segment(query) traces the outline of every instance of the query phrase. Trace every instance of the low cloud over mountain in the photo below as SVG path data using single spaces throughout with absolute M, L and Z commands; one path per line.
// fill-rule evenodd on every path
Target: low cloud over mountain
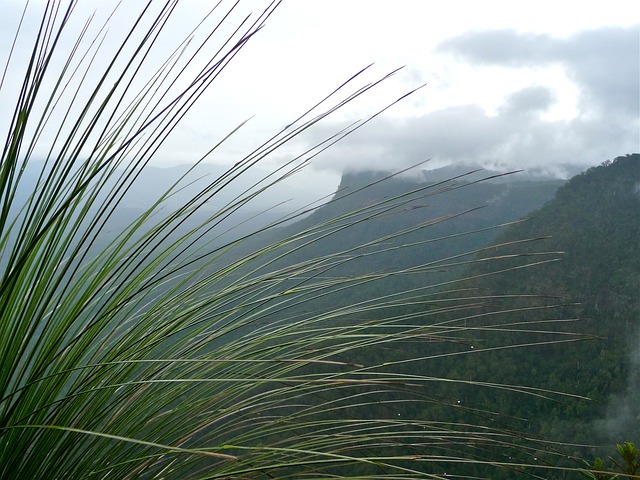
M 407 119 L 379 118 L 351 136 L 350 140 L 328 151 L 320 164 L 322 168 L 337 170 L 342 168 L 345 158 L 349 163 L 348 170 L 378 169 L 382 170 L 399 169 L 428 158 L 444 163 L 461 163 L 478 164 L 495 168 L 531 168 L 558 176 L 568 177 L 567 164 L 573 164 L 578 169 L 599 163 L 604 158 L 612 158 L 620 154 L 638 151 L 640 143 L 638 132 L 640 113 L 639 88 L 640 68 L 639 25 L 627 28 L 607 28 L 581 32 L 564 39 L 509 30 L 468 32 L 440 43 L 438 51 L 455 62 L 464 62 L 475 68 L 496 68 L 528 70 L 559 66 L 577 90 L 576 114 L 556 120 L 544 114 L 559 100 L 555 84 L 530 84 L 505 96 L 502 105 L 493 112 L 488 112 L 477 103 L 449 107 Z M 317 129 L 310 140 L 319 140 L 342 126 L 333 124 Z

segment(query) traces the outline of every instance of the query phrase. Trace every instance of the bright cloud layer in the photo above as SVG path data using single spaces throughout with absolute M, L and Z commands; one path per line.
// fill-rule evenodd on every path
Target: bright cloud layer
M 545 115 L 559 100 L 554 84 L 530 84 L 505 96 L 496 112 L 488 112 L 479 105 L 473 103 L 445 108 L 403 120 L 379 118 L 329 154 L 322 167 L 338 170 L 347 157 L 347 169 L 399 169 L 427 158 L 432 158 L 441 162 L 466 163 L 502 168 L 524 168 L 561 174 L 567 166 L 585 167 L 619 155 L 638 151 L 639 142 L 639 26 L 624 28 L 606 28 L 582 32 L 565 38 L 530 34 L 509 30 L 470 32 L 443 41 L 437 50 L 440 54 L 480 70 L 497 67 L 515 70 L 526 70 L 559 65 L 578 91 L 577 114 L 570 118 L 551 120 Z M 328 133 L 329 126 L 316 134 L 315 140 Z

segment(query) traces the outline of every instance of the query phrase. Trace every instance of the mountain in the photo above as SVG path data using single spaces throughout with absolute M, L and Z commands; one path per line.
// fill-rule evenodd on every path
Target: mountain
M 390 271 L 407 270 L 407 274 L 368 282 L 342 293 L 341 300 L 345 304 L 354 303 L 363 299 L 405 291 L 421 286 L 450 282 L 460 275 L 465 261 L 470 260 L 476 250 L 485 246 L 509 223 L 544 205 L 564 182 L 560 180 L 519 180 L 518 174 L 505 176 L 466 169 L 448 167 L 434 171 L 426 171 L 419 177 L 397 176 L 380 172 L 347 173 L 343 175 L 338 191 L 330 201 L 298 221 L 274 230 L 260 239 L 261 244 L 277 243 L 287 239 L 303 238 L 288 242 L 286 256 L 270 267 L 282 268 L 314 258 L 340 253 L 343 260 L 325 273 L 333 278 L 377 274 L 381 276 Z M 249 248 L 258 248 L 256 243 Z
M 558 190 L 553 200 L 531 215 L 531 220 L 510 227 L 494 241 L 500 243 L 525 238 L 550 237 L 540 246 L 541 250 L 563 252 L 561 261 L 546 263 L 537 267 L 515 270 L 496 275 L 481 276 L 489 270 L 481 261 L 466 273 L 477 278 L 462 285 L 479 289 L 487 295 L 547 295 L 561 298 L 565 306 L 560 308 L 559 322 L 529 326 L 540 331 L 536 339 L 543 344 L 548 337 L 542 330 L 576 331 L 592 337 L 582 341 L 490 352 L 483 355 L 481 362 L 471 358 L 463 359 L 448 370 L 447 374 L 483 381 L 491 374 L 491 380 L 514 385 L 536 386 L 552 391 L 563 391 L 586 397 L 591 400 L 567 398 L 557 402 L 536 398 L 511 404 L 506 411 L 515 417 L 526 418 L 529 434 L 574 444 L 605 445 L 639 440 L 640 414 L 637 403 L 640 396 L 640 261 L 640 154 L 631 154 L 604 163 L 572 178 Z M 533 316 L 514 313 L 509 320 L 512 329 L 524 329 Z M 476 405 L 495 408 L 497 397 L 474 398 Z M 516 252 L 516 247 L 502 249 L 505 255 Z M 605 454 L 614 450 L 610 446 L 602 452 L 590 452 Z M 503 267 L 508 268 L 510 260 L 504 259 Z M 485 347 L 492 347 L 487 336 Z M 569 449 L 572 454 L 579 455 L 577 450 Z
M 612 453 L 611 444 L 637 440 L 640 427 L 637 404 L 640 390 L 640 154 L 620 157 L 577 175 L 565 183 L 557 181 L 509 181 L 502 178 L 476 183 L 478 172 L 449 182 L 441 171 L 431 179 L 394 177 L 379 173 L 345 174 L 335 198 L 307 217 L 270 234 L 282 240 L 307 231 L 315 243 L 291 242 L 292 253 L 274 264 L 281 267 L 343 250 L 346 262 L 325 273 L 333 277 L 406 269 L 412 273 L 362 284 L 331 301 L 354 305 L 366 296 L 391 296 L 394 292 L 419 290 L 426 285 L 436 285 L 433 295 L 402 308 L 415 310 L 414 322 L 424 324 L 425 342 L 412 341 L 393 348 L 373 348 L 347 360 L 367 365 L 400 364 L 407 375 L 428 373 L 435 379 L 422 401 L 395 408 L 392 415 L 437 420 L 450 434 L 463 425 L 520 432 L 528 438 L 540 438 L 540 451 L 528 453 L 508 444 L 494 450 L 483 449 L 481 455 L 503 463 L 560 464 L 581 468 L 581 460 Z M 435 301 L 439 289 L 468 299 L 469 313 L 456 307 L 448 311 Z M 473 477 L 513 478 L 514 472 L 507 467 L 501 475 L 463 464 L 456 473 Z M 430 332 L 445 332 L 451 341 L 432 340 Z M 524 216 L 526 220 L 495 229 L 489 228 Z M 349 214 L 365 206 L 373 207 L 373 214 Z M 307 229 L 317 224 L 327 226 L 318 233 Z M 393 319 L 401 312 L 391 309 L 383 313 Z M 400 239 L 393 236 L 398 231 L 410 231 Z M 602 445 L 602 449 L 584 448 L 579 445 Z M 322 238 L 326 231 L 334 232 L 331 237 Z M 468 455 L 478 454 L 471 445 Z M 536 475 L 535 468 L 525 474 Z M 522 268 L 523 257 L 529 266 Z
M 186 205 L 210 184 L 216 182 L 220 187 L 204 201 L 201 207 L 175 222 L 177 227 L 170 238 L 174 239 L 208 222 L 214 232 L 200 243 L 212 242 L 218 246 L 249 234 L 282 218 L 288 211 L 283 209 L 281 202 L 292 193 L 276 188 L 261 196 L 259 201 L 242 202 L 242 195 L 256 190 L 264 172 L 258 168 L 239 175 L 230 174 L 228 168 L 207 164 L 202 164 L 192 167 L 186 165 L 167 167 L 149 165 L 137 172 L 120 165 L 108 178 L 98 175 L 94 184 L 101 184 L 101 191 L 91 202 L 90 211 L 93 215 L 107 204 L 106 200 L 112 193 L 115 198 L 122 197 L 115 208 L 106 208 L 105 222 L 92 247 L 95 252 L 102 251 L 166 194 L 164 200 L 157 205 L 152 218 L 137 231 L 139 235 L 154 223 L 166 218 Z M 11 203 L 9 217 L 18 216 L 30 199 L 30 195 L 35 192 L 36 197 L 51 191 L 54 187 L 63 189 L 72 188 L 74 179 L 70 177 L 64 185 L 52 185 L 49 175 L 54 167 L 51 163 L 36 159 L 27 164 L 20 174 L 19 186 Z M 114 189 L 120 176 L 128 178 L 125 184 L 127 188 Z M 233 203 L 236 207 L 226 208 Z

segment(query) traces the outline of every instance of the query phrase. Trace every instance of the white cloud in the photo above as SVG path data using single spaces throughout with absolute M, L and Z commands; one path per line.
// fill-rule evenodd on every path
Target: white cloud
M 452 54 L 478 68 L 501 68 L 526 72 L 533 68 L 544 68 L 552 64 L 563 69 L 574 84 L 579 100 L 576 113 L 571 118 L 548 115 L 558 103 L 559 96 L 554 84 L 541 84 L 534 82 L 504 96 L 494 112 L 474 103 L 448 107 L 401 120 L 388 118 L 376 120 L 364 130 L 354 135 L 346 146 L 342 146 L 329 153 L 321 165 L 330 169 L 339 169 L 344 162 L 348 169 L 400 169 L 427 158 L 433 158 L 442 162 L 479 164 L 491 167 L 538 169 L 563 171 L 562 166 L 571 165 L 583 168 L 623 154 L 637 152 L 640 147 L 639 130 L 639 77 L 638 26 L 623 28 L 606 28 L 580 33 L 561 39 L 545 35 L 521 33 L 511 30 L 472 32 L 455 37 L 442 43 L 442 54 Z
M 306 0 L 302 2 L 284 2 L 263 29 L 200 100 L 153 162 L 158 163 L 182 163 L 198 157 L 242 121 L 255 114 L 255 118 L 211 159 L 222 165 L 236 161 L 367 63 L 377 62 L 365 83 L 400 65 L 409 65 L 404 71 L 306 136 L 306 143 L 320 140 L 354 119 L 365 117 L 419 83 L 428 82 L 423 89 L 321 156 L 314 168 L 340 172 L 344 169 L 399 168 L 430 158 L 448 161 L 531 167 L 572 162 L 586 166 L 638 149 L 638 26 L 628 26 L 637 16 L 625 12 L 626 1 L 592 2 L 581 7 L 579 16 L 573 9 L 549 0 L 530 3 L 499 1 L 451 1 L 436 7 L 426 1 L 349 0 Z M 187 0 L 182 3 L 160 50 L 194 26 L 202 17 L 208 3 Z M 10 44 L 11 25 L 16 25 L 23 2 L 8 2 L 2 21 L 5 54 Z M 78 26 L 91 10 L 110 11 L 113 1 L 78 3 Z M 252 0 L 241 2 L 236 18 L 251 10 L 258 11 L 269 2 Z M 10 105 L 13 91 L 7 87 L 3 109 Z M 112 26 L 112 35 L 120 36 L 124 21 Z M 34 9 L 43 3 L 38 0 L 32 4 Z M 7 20 L 13 12 L 15 23 Z

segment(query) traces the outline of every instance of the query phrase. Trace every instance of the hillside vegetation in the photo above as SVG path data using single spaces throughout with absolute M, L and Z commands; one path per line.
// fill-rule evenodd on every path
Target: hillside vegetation
M 503 461 L 580 467 L 583 459 L 608 454 L 619 441 L 636 441 L 640 426 L 637 405 L 637 358 L 640 342 L 640 156 L 634 153 L 591 168 L 562 185 L 552 182 L 483 183 L 440 194 L 431 201 L 419 185 L 402 179 L 375 185 L 381 174 L 346 175 L 334 200 L 303 221 L 286 228 L 289 233 L 383 199 L 407 194 L 407 203 L 361 226 L 353 226 L 307 248 L 315 255 L 327 255 L 371 240 L 370 253 L 382 248 L 384 254 L 354 255 L 354 260 L 341 268 L 344 275 L 356 275 L 374 262 L 374 272 L 399 266 L 413 274 L 371 282 L 332 301 L 357 303 L 361 294 L 389 296 L 395 291 L 419 291 L 423 285 L 437 285 L 412 305 L 392 306 L 383 312 L 353 314 L 366 324 L 378 315 L 409 316 L 414 324 L 442 333 L 442 325 L 448 325 L 449 342 L 436 339 L 384 347 L 371 347 L 356 358 L 365 364 L 401 362 L 404 374 L 453 379 L 430 387 L 430 403 L 410 403 L 392 409 L 398 415 L 437 419 L 442 422 L 465 422 L 523 432 L 540 440 L 540 449 L 523 458 L 522 451 L 496 449 L 486 457 Z M 460 474 L 512 478 L 514 471 L 506 468 L 502 477 L 476 466 L 449 466 Z M 481 229 L 527 214 L 526 220 L 478 235 L 455 237 L 459 233 Z M 413 231 L 408 238 L 375 240 L 426 222 L 430 227 Z M 465 211 L 469 213 L 441 224 L 425 221 Z M 470 265 L 455 265 L 454 259 L 471 257 L 474 250 L 481 250 Z M 451 302 L 452 291 L 468 308 L 460 314 L 460 302 Z M 479 384 L 513 386 L 505 389 L 477 388 Z M 392 248 L 395 242 L 408 242 L 410 247 Z M 542 239 L 531 247 L 521 239 Z M 525 263 L 517 254 L 526 249 L 529 253 Z M 374 184 L 374 188 L 358 191 L 358 185 Z M 304 249 L 295 255 L 298 260 L 304 257 Z M 461 183 L 444 183 L 444 189 Z M 454 282 L 456 276 L 465 277 L 463 282 Z M 559 478 L 571 478 L 570 474 L 557 474 Z M 472 211 L 474 206 L 484 205 L 488 207 Z M 559 391 L 572 396 L 556 396 Z
M 640 429 L 638 358 L 640 351 L 640 215 L 640 155 L 632 154 L 605 162 L 574 177 L 557 191 L 554 199 L 532 215 L 532 219 L 511 227 L 495 240 L 497 244 L 520 238 L 548 236 L 544 244 L 545 251 L 563 252 L 561 260 L 534 268 L 513 270 L 496 275 L 480 276 L 487 272 L 484 263 L 478 263 L 467 272 L 476 278 L 463 284 L 481 290 L 484 294 L 543 295 L 555 296 L 567 302 L 563 310 L 564 326 L 554 321 L 546 330 L 578 331 L 595 337 L 584 341 L 561 343 L 501 351 L 487 351 L 480 359 L 469 357 L 453 364 L 446 374 L 482 380 L 488 377 L 505 383 L 537 386 L 556 391 L 569 391 L 589 399 L 551 402 L 537 398 L 504 404 L 514 417 L 526 419 L 526 428 L 532 435 L 585 445 L 601 445 L 606 447 L 590 449 L 591 454 L 605 455 L 614 450 L 612 446 L 623 441 L 638 441 Z M 515 312 L 508 321 L 514 341 L 518 339 L 518 329 L 527 330 L 531 316 Z M 495 408 L 499 399 L 492 395 L 482 396 L 473 391 L 473 402 L 484 408 Z M 586 451 L 568 448 L 569 455 L 584 456 Z M 490 349 L 496 339 L 485 336 L 484 347 Z M 547 334 L 540 333 L 537 340 L 545 343 Z M 504 267 L 509 267 L 509 259 L 504 259 Z

